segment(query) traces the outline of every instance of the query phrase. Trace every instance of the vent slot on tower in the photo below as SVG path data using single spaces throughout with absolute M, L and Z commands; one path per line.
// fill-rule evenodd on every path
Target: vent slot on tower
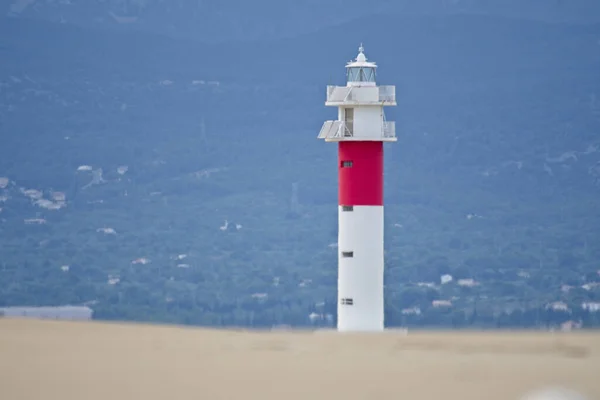
M 342 206 L 342 211 L 347 212 L 352 212 L 353 210 L 353 206 L 351 205 L 346 205 Z
M 342 257 L 345 258 L 353 258 L 353 251 L 343 251 L 342 253 Z
M 344 305 L 353 305 L 353 299 L 351 298 L 342 298 L 340 301 L 341 304 Z
M 353 165 L 353 161 L 349 160 L 346 160 L 341 162 L 341 167 L 344 168 L 351 168 Z

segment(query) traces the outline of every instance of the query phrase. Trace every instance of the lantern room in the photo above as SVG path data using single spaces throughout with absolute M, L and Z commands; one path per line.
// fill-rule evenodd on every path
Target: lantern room
M 359 53 L 354 61 L 349 62 L 346 66 L 346 70 L 347 86 L 376 86 L 376 71 L 377 65 L 373 62 L 368 62 L 364 52 L 364 48 L 361 43 L 359 49 Z

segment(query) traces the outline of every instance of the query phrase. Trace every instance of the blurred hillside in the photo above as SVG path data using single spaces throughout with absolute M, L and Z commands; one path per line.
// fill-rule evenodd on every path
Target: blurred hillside
M 505 0 L 498 1 L 466 0 L 380 0 L 366 4 L 358 0 L 262 0 L 258 1 L 226 0 L 72 0 L 65 1 L 48 0 L 0 0 L 0 13 L 12 17 L 37 19 L 47 21 L 77 24 L 82 26 L 124 30 L 138 30 L 190 38 L 207 42 L 220 42 L 232 40 L 247 40 L 292 37 L 352 21 L 356 24 L 362 24 L 362 20 L 376 15 L 435 15 L 442 16 L 465 14 L 514 18 L 547 22 L 590 23 L 600 22 L 600 3 L 595 0 Z M 375 31 L 394 29 L 389 26 L 379 25 Z
M 355 55 L 358 42 L 365 42 L 367 56 L 380 64 L 379 83 L 397 85 L 398 105 L 386 118 L 397 121 L 398 143 L 386 147 L 386 308 L 388 324 L 515 326 L 555 325 L 571 320 L 598 325 L 600 234 L 600 78 L 600 25 L 560 24 L 493 16 L 379 14 L 302 35 L 216 45 L 140 31 L 128 32 L 24 18 L 6 18 L 0 25 L 0 306 L 82 304 L 93 307 L 98 318 L 123 319 L 219 325 L 332 324 L 335 313 L 336 257 L 336 148 L 315 139 L 323 120 L 335 118 L 335 111 L 324 107 L 325 85 L 343 82 L 344 63 Z M 292 184 L 297 182 L 299 210 L 294 207 Z

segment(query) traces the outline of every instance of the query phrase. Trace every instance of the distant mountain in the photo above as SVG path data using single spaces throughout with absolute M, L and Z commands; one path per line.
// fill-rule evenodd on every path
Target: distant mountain
M 600 4 L 595 0 L 512 0 L 485 1 L 477 0 L 379 0 L 367 4 L 358 0 L 331 1 L 309 0 L 262 0 L 258 1 L 230 0 L 213 1 L 209 0 L 72 0 L 66 1 L 44 0 L 0 0 L 0 12 L 12 17 L 40 19 L 55 22 L 72 23 L 84 26 L 94 26 L 113 29 L 140 30 L 192 38 L 207 42 L 221 42 L 231 40 L 246 40 L 291 37 L 352 21 L 354 27 L 362 24 L 362 19 L 381 14 L 429 15 L 476 14 L 491 16 L 501 16 L 549 22 L 591 23 L 600 22 Z M 374 29 L 378 32 L 390 29 L 389 26 L 380 25 Z
M 356 55 L 358 42 L 365 42 L 367 56 L 380 64 L 380 83 L 397 85 L 398 107 L 386 113 L 388 119 L 397 121 L 398 144 L 386 146 L 386 314 L 389 325 L 454 326 L 555 326 L 572 319 L 590 327 L 600 323 L 595 307 L 600 301 L 600 208 L 597 200 L 600 193 L 600 24 L 587 25 L 528 21 L 497 16 L 380 14 L 325 28 L 291 38 L 276 37 L 245 43 L 203 44 L 194 40 L 140 31 L 129 32 L 13 17 L 0 22 L 0 263 L 0 306 L 81 304 L 94 308 L 96 318 L 123 319 L 218 325 L 324 325 L 334 323 L 336 271 L 336 190 L 335 147 L 315 139 L 323 121 L 337 116 L 323 105 L 327 83 L 343 84 L 344 63 Z

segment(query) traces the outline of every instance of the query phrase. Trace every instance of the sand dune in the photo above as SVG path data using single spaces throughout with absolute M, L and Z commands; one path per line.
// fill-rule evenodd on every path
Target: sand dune
M 390 399 L 499 400 L 518 399 L 530 390 L 550 386 L 570 387 L 584 394 L 590 399 L 600 399 L 600 333 L 539 333 L 411 332 L 407 335 L 392 331 L 381 334 L 341 334 L 331 331 L 301 332 L 253 332 L 109 323 L 0 319 L 0 400 L 85 400 L 282 399 Z

